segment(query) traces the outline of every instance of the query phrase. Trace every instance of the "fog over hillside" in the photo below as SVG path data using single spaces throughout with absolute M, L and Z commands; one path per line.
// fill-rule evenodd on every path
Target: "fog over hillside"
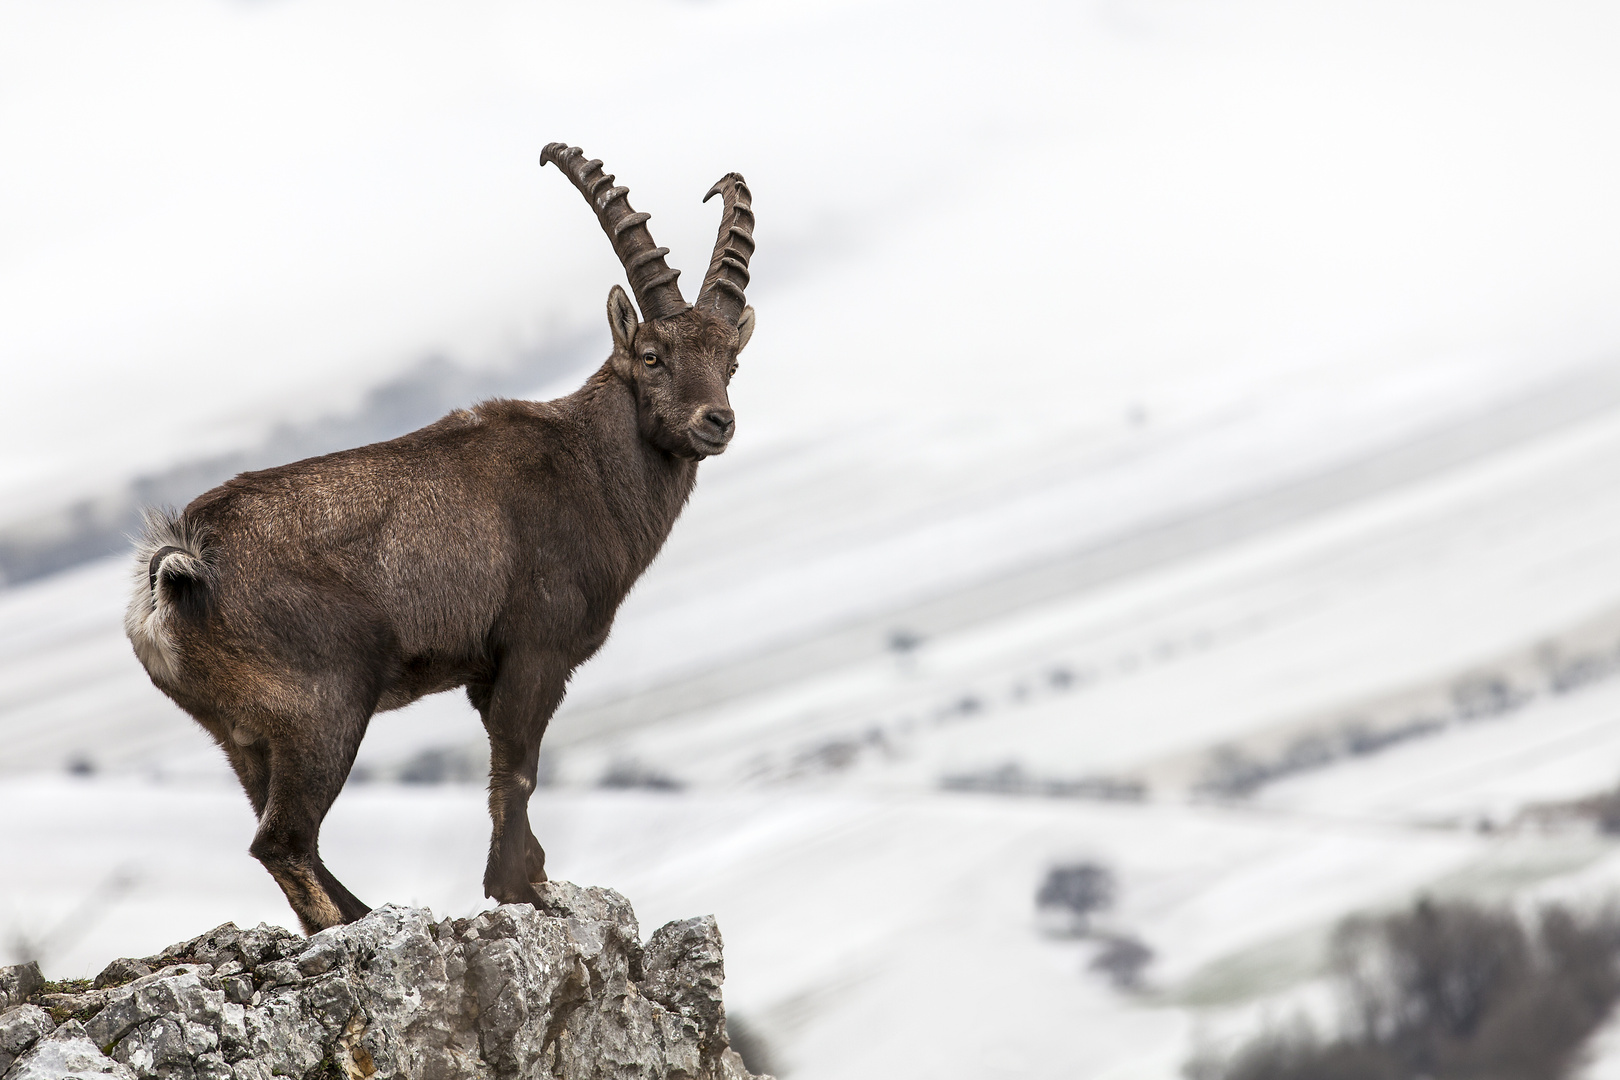
M 608 354 L 602 301 L 623 274 L 578 193 L 536 157 L 555 138 L 604 158 L 694 291 L 718 215 L 700 196 L 725 171 L 747 175 L 760 225 L 749 295 L 760 321 L 731 391 L 740 426 L 550 729 L 532 818 L 556 876 L 625 892 L 648 924 L 712 910 L 726 938 L 727 1000 L 789 1079 L 881 1075 L 1172 1078 L 1192 1055 L 1296 1008 L 1330 1013 L 1324 959 L 1332 926 L 1346 914 L 1393 910 L 1420 893 L 1491 901 L 1596 903 L 1620 884 L 1620 847 L 1572 802 L 1620 784 L 1620 211 L 1620 14 L 1601 4 L 1183 2 L 949 4 L 639 0 L 599 5 L 173 1 L 0 8 L 0 386 L 0 738 L 0 954 L 38 955 L 52 977 L 84 975 L 106 955 L 142 955 L 218 922 L 290 921 L 280 891 L 246 852 L 253 819 L 216 750 L 143 676 L 119 626 L 128 573 L 118 539 L 142 502 L 181 503 L 232 472 L 400 433 L 481 396 L 565 394 Z M 359 896 L 476 912 L 487 825 L 477 716 L 453 693 L 378 718 L 325 832 L 324 857 Z M 1034 902 L 1052 867 L 1107 866 L 1117 895 L 1083 936 L 1056 934 Z M 1138 983 L 1116 986 L 1092 960 L 1125 939 L 1151 950 Z M 1592 1077 L 1620 1062 L 1614 1033 L 1600 1035 Z

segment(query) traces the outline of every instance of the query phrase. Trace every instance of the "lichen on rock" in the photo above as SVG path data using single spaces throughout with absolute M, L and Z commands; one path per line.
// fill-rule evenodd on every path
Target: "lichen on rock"
M 749 1080 L 748 1072 L 726 1041 L 721 940 L 713 918 L 683 920 L 654 931 L 644 949 L 630 904 L 616 892 L 557 882 L 541 886 L 542 906 L 504 905 L 470 919 L 435 919 L 428 910 L 385 905 L 358 921 L 305 938 L 280 928 L 223 926 L 145 959 L 115 959 L 92 986 L 75 993 L 43 993 L 38 968 L 0 968 L 0 993 L 12 994 L 0 1014 L 0 1080 L 83 1075 L 184 1080 L 267 1080 L 271 1077 L 444 1080 L 546 1077 L 567 1080 Z

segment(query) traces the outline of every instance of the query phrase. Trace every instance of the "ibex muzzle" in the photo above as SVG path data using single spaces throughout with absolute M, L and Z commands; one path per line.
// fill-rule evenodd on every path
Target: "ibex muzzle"
M 577 393 L 549 403 L 493 399 L 394 440 L 239 476 L 199 497 L 180 514 L 151 514 L 137 556 L 126 631 L 151 680 L 212 734 L 239 776 L 259 822 L 250 850 L 276 878 L 307 932 L 358 918 L 369 910 L 327 870 L 318 853 L 319 826 L 346 779 L 371 716 L 433 693 L 464 686 L 486 727 L 491 749 L 490 806 L 493 828 L 484 887 L 497 902 L 537 902 L 545 855 L 526 818 L 542 737 L 573 670 L 599 649 L 627 592 L 657 554 L 692 490 L 698 461 L 726 450 L 736 426 L 726 390 L 755 323 L 744 296 L 754 244 L 750 191 L 740 175 L 729 173 L 709 191 L 724 198 L 719 238 L 697 302 L 689 307 L 627 191 L 578 150 L 554 142 L 543 152 L 587 198 L 623 265 L 637 304 L 615 285 L 607 300 L 613 354 Z

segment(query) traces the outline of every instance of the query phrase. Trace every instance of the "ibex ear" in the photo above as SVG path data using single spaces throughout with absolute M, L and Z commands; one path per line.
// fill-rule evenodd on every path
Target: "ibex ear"
M 746 306 L 742 313 L 737 327 L 739 338 L 738 349 L 739 353 L 746 346 L 751 337 L 755 327 L 755 312 L 751 306 Z
M 633 343 L 639 320 L 634 306 L 622 288 L 616 284 L 611 290 L 607 300 L 607 315 L 616 350 L 626 355 L 633 355 Z

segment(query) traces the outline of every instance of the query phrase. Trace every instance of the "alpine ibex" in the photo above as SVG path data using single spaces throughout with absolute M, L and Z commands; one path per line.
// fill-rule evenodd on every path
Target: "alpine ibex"
M 660 550 L 694 486 L 699 461 L 725 451 L 735 428 L 727 388 L 755 324 L 744 294 L 754 242 L 750 191 L 739 173 L 725 175 L 706 195 L 724 198 L 718 239 L 697 302 L 689 305 L 627 191 L 578 149 L 553 142 L 543 152 L 589 201 L 626 272 L 642 316 L 616 284 L 606 299 L 613 354 L 579 391 L 555 401 L 490 400 L 397 439 L 234 477 L 178 512 L 152 513 L 138 551 L 125 631 L 154 684 L 197 720 L 222 747 L 259 819 L 250 850 L 276 878 L 307 933 L 359 918 L 369 910 L 322 864 L 318 830 L 347 777 L 371 716 L 437 692 L 464 686 L 487 731 L 491 752 L 489 804 L 493 827 L 483 888 L 496 902 L 537 903 L 545 856 L 526 817 L 543 735 L 573 671 L 602 646 L 623 598 Z

